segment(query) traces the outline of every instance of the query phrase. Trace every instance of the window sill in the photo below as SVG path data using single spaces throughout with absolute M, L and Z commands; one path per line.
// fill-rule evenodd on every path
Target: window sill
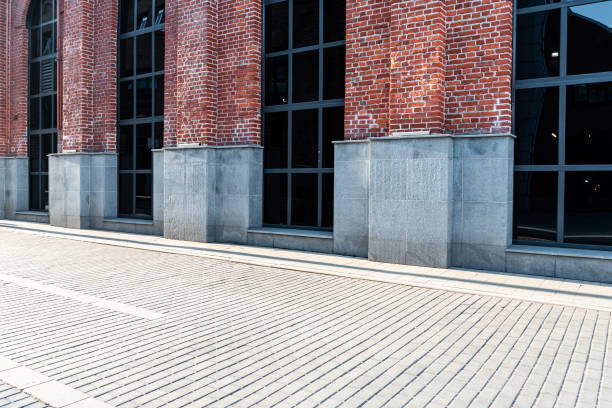
M 508 253 L 541 255 L 561 257 L 580 258 L 591 259 L 612 260 L 612 248 L 609 250 L 594 250 L 573 248 L 555 247 L 534 246 L 524 245 L 512 245 L 505 250 Z

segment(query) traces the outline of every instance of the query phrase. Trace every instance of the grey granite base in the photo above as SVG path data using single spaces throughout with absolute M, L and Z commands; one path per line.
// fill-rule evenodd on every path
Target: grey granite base
M 163 210 L 164 236 L 168 238 L 204 242 L 214 242 L 247 243 L 248 239 L 247 229 L 261 226 L 262 222 L 263 148 L 255 146 L 209 147 L 190 146 L 186 147 L 170 148 L 163 149 Z
M 3 218 L 12 219 L 16 219 L 16 214 L 21 211 L 29 211 L 29 179 L 28 158 L 24 157 L 5 157 L 0 159 L 0 197 L 0 201 L 3 205 L 0 214 Z
M 70 228 L 84 229 L 89 228 L 103 228 L 105 218 L 115 217 L 117 213 L 117 155 L 110 153 L 63 153 L 49 155 L 49 216 L 51 225 Z

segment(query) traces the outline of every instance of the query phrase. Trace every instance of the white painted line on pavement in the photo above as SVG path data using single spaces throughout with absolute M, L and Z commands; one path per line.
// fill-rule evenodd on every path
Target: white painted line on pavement
M 94 296 L 67 289 L 64 289 L 54 285 L 44 284 L 30 279 L 18 277 L 6 274 L 0 273 L 0 280 L 18 285 L 19 286 L 34 289 L 96 306 L 141 318 L 152 320 L 163 318 L 164 314 L 114 301 L 104 299 Z
M 0 355 L 0 380 L 9 385 L 20 390 L 45 404 L 55 408 L 113 408 L 112 406 L 101 401 L 93 398 L 86 394 L 52 379 L 49 377 L 28 368 Z

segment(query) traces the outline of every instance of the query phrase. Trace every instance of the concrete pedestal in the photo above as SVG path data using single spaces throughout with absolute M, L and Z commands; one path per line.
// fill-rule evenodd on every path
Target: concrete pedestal
M 24 157 L 4 157 L 0 159 L 0 218 L 14 219 L 17 212 L 29 210 L 29 181 L 28 158 Z
M 81 229 L 94 228 L 103 228 L 105 218 L 117 217 L 117 155 L 113 153 L 61 153 L 49 155 L 49 212 L 50 224 L 56 226 Z
M 262 223 L 263 148 L 254 146 L 216 147 L 196 147 L 167 148 L 163 150 L 163 204 L 164 236 L 168 238 L 202 242 L 218 242 L 247 243 L 247 233 L 249 228 L 260 227 Z

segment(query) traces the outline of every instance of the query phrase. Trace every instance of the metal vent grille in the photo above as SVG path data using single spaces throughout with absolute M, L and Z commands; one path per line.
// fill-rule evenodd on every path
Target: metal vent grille
M 41 93 L 53 92 L 55 87 L 54 62 L 53 60 L 47 60 L 41 63 Z

